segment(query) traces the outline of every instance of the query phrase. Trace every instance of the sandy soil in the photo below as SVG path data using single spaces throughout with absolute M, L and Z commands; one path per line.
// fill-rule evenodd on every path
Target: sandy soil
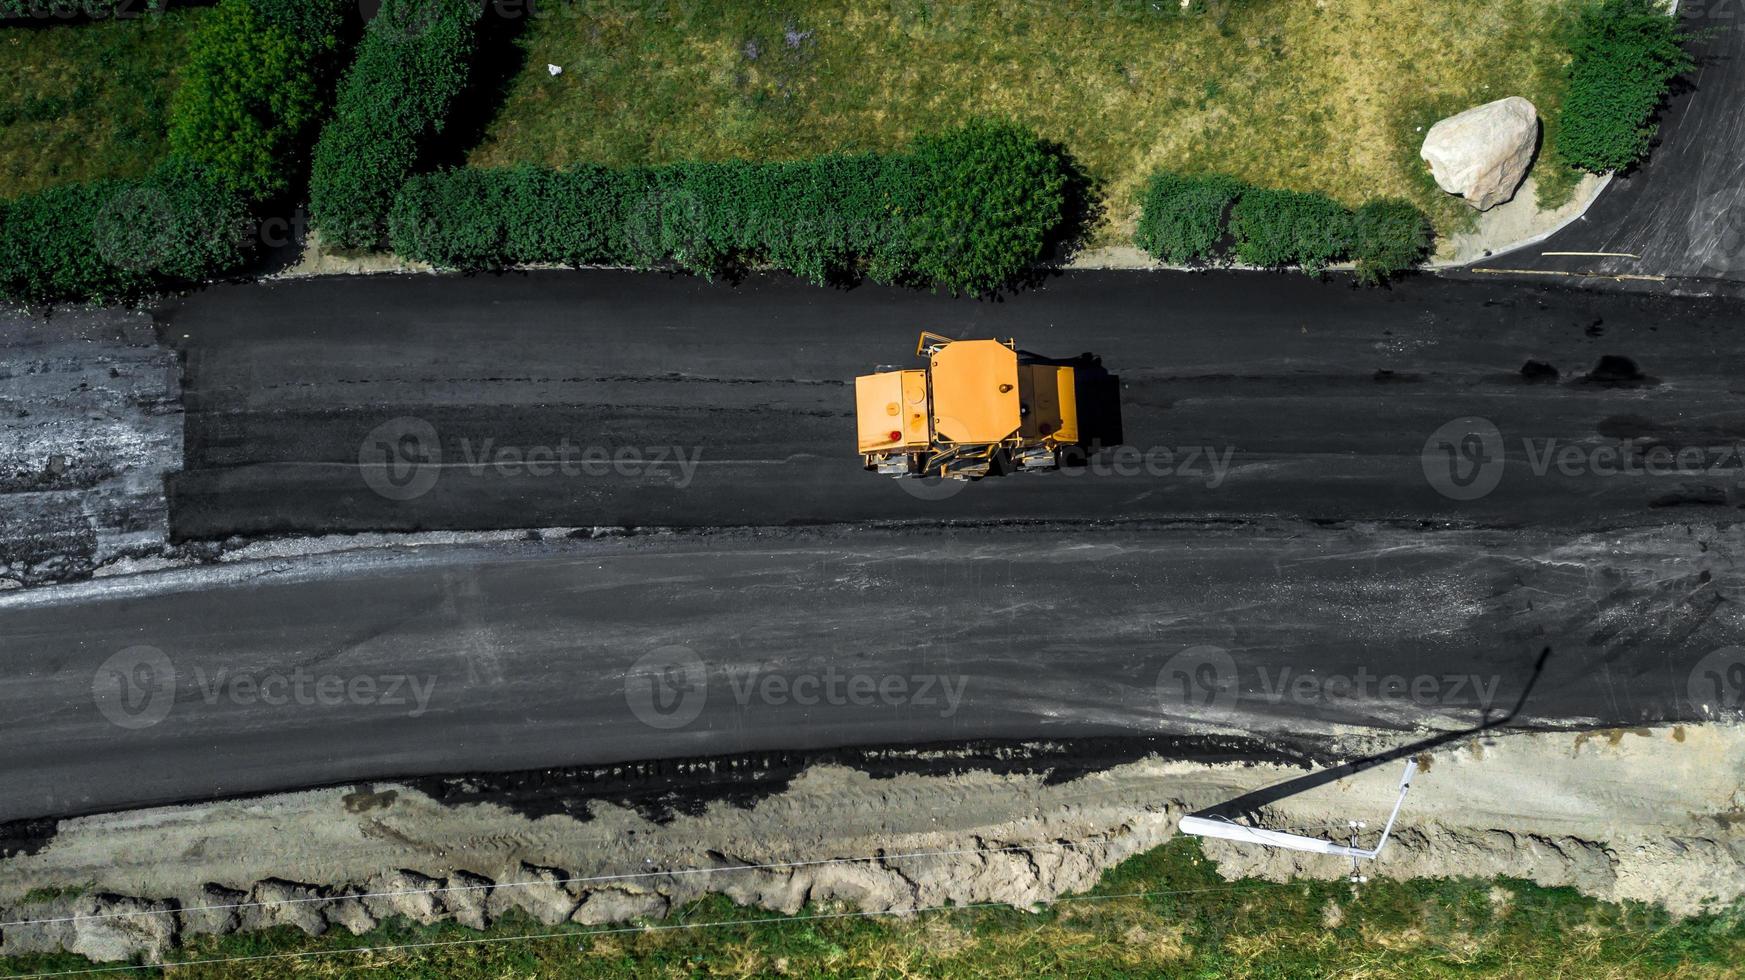
M 85 923 L 35 921 L 66 913 L 157 907 L 183 929 L 294 924 L 315 932 L 334 924 L 366 929 L 379 916 L 398 913 L 479 922 L 513 906 L 550 921 L 600 921 L 661 913 L 672 903 L 717 890 L 745 903 L 792 911 L 807 901 L 837 899 L 868 909 L 899 910 L 948 902 L 998 901 L 1026 905 L 1092 885 L 1104 868 L 1170 839 L 1180 815 L 1306 774 L 1301 768 L 1270 764 L 1200 764 L 1152 757 L 1059 782 L 1039 773 L 874 776 L 835 765 L 805 770 L 784 790 L 748 803 L 716 802 L 660 820 L 623 804 L 598 799 L 582 812 L 530 816 L 490 801 L 447 805 L 407 785 L 383 784 L 63 820 L 50 838 L 0 860 L 0 906 L 6 907 L 2 953 L 98 940 L 76 933 Z M 1418 755 L 1422 768 L 1388 849 L 1366 871 L 1373 876 L 1511 875 L 1604 898 L 1656 902 L 1679 914 L 1745 896 L 1745 725 L 1581 733 L 1519 733 L 1457 741 Z M 1372 836 L 1393 802 L 1400 767 L 1392 761 L 1264 808 L 1263 825 L 1304 833 L 1342 833 L 1349 819 L 1368 819 Z M 1269 851 L 1213 840 L 1206 849 L 1227 876 L 1343 876 L 1351 870 L 1345 859 Z M 1354 733 L 1341 739 L 1340 752 L 1360 758 L 1400 744 Z M 236 908 L 217 913 L 193 911 L 218 897 Z M 24 901 L 31 889 L 59 889 L 60 898 Z M 136 896 L 155 907 L 92 896 Z

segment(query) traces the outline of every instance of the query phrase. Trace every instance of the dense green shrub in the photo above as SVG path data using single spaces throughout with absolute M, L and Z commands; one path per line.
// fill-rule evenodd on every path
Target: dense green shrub
M 1566 91 L 1559 115 L 1559 146 L 1563 159 L 1593 173 L 1627 170 L 1645 156 L 1659 126 L 1653 119 L 1676 76 L 1695 66 L 1682 44 L 1690 38 L 1682 33 L 1676 18 L 1666 14 L 1655 0 L 1596 0 L 1583 10 L 1571 39 L 1572 59 L 1566 70 Z
M 303 172 L 308 138 L 321 109 L 324 71 L 338 41 L 347 0 L 221 0 L 217 8 L 197 29 L 172 110 L 170 141 L 173 150 L 190 159 L 209 164 L 212 172 L 237 190 L 261 201 L 289 190 L 292 176 Z
M 81 17 L 93 20 L 138 17 L 160 12 L 168 5 L 169 0 L 0 0 L 0 20 L 43 20 L 47 19 L 70 20 Z
M 1151 178 L 1143 197 L 1142 214 L 1135 235 L 1136 245 L 1154 257 L 1171 265 L 1206 261 L 1215 257 L 1223 235 L 1227 210 L 1248 186 L 1234 178 L 1220 174 L 1186 175 L 1161 171 Z
M 1136 244 L 1155 258 L 1172 263 L 1229 260 L 1266 268 L 1294 266 L 1316 275 L 1335 262 L 1354 259 L 1359 280 L 1379 284 L 1420 262 L 1432 243 L 1433 229 L 1426 215 L 1409 202 L 1392 198 L 1372 200 L 1353 212 L 1325 195 L 1251 187 L 1227 175 L 1182 175 L 1166 172 L 1155 175 L 1147 187 L 1135 236 Z M 1233 240 L 1233 254 L 1226 245 L 1226 239 Z
M 761 263 L 785 269 L 819 283 L 851 278 L 864 273 L 880 281 L 921 280 L 927 277 L 918 260 L 909 223 L 923 192 L 913 162 L 903 157 L 832 155 L 804 161 L 776 163 L 689 163 L 625 172 L 624 261 L 643 266 L 669 262 L 697 274 L 714 275 Z
M 1328 265 L 1351 254 L 1353 244 L 1352 213 L 1325 195 L 1268 189 L 1249 189 L 1243 193 L 1231 211 L 1231 230 L 1235 237 L 1235 255 L 1241 262 L 1251 265 L 1272 268 L 1295 265 L 1312 274 L 1317 274 Z
M 390 237 L 398 254 L 453 268 L 492 269 L 515 263 L 612 264 L 629 261 L 624 236 L 624 217 L 634 186 L 624 173 L 594 166 L 561 171 L 525 166 L 508 169 L 460 169 L 414 176 L 399 193 L 390 217 Z
M 311 221 L 326 241 L 344 247 L 372 246 L 381 239 L 395 194 L 411 173 L 426 139 L 442 131 L 449 107 L 466 84 L 481 5 L 475 0 L 384 0 L 359 44 L 357 57 L 341 83 L 332 120 L 324 128 L 314 153 L 310 191 Z
M 958 129 L 917 139 L 913 154 L 922 191 L 922 205 L 910 224 L 910 238 L 916 250 L 920 273 L 962 293 L 988 293 L 1012 282 L 1044 255 L 1069 217 L 1067 211 L 1072 173 L 1063 156 L 1026 129 L 1007 123 L 979 120 Z
M 1432 226 L 1426 215 L 1410 202 L 1399 198 L 1382 198 L 1366 202 L 1355 211 L 1352 222 L 1354 242 L 1352 255 L 1359 279 L 1370 284 L 1380 283 L 1416 265 L 1429 251 L 1434 235 Z
M 133 297 L 165 287 L 196 282 L 236 266 L 241 260 L 247 212 L 242 200 L 197 165 L 173 159 L 144 179 L 102 180 L 54 188 L 8 202 L 0 216 L 0 296 L 23 302 L 113 300 Z
M 288 32 L 295 37 L 333 46 L 345 31 L 348 16 L 360 9 L 355 0 L 249 0 L 255 11 L 269 23 Z
M 390 240 L 397 254 L 449 268 L 485 269 L 520 263 L 671 265 L 710 277 L 757 265 L 774 266 L 822 283 L 866 276 L 878 282 L 939 283 L 958 291 L 984 293 L 1012 284 L 1039 261 L 1052 244 L 1072 237 L 1068 161 L 1033 135 L 1003 125 L 978 123 L 941 137 L 919 140 L 915 154 L 829 155 L 802 161 L 695 163 L 616 169 L 584 167 L 561 171 L 530 167 L 494 170 L 465 169 L 415 176 L 400 191 L 390 217 Z

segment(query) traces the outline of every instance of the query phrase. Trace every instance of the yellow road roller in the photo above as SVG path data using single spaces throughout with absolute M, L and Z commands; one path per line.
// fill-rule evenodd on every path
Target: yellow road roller
M 915 353 L 927 366 L 913 369 L 883 368 L 856 378 L 858 445 L 866 469 L 900 478 L 940 477 L 967 481 L 992 474 L 1057 469 L 1061 450 L 1080 441 L 1074 369 L 1016 349 L 1014 340 L 960 340 L 922 331 Z

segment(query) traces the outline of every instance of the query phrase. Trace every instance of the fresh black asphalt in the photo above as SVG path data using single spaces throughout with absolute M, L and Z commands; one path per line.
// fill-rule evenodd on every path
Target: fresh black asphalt
M 186 467 L 169 482 L 172 534 L 205 539 L 272 533 L 564 526 L 766 526 L 903 521 L 1088 521 L 1275 517 L 1586 529 L 1736 517 L 1744 502 L 1738 446 L 1745 441 L 1745 400 L 1736 355 L 1744 305 L 1732 301 L 1583 293 L 1537 286 L 1418 278 L 1381 291 L 1293 276 L 1073 273 L 1001 303 L 874 287 L 830 291 L 776 276 L 729 285 L 644 273 L 556 272 L 441 280 L 418 276 L 309 281 L 208 289 L 163 311 L 163 332 L 185 357 Z M 1101 357 L 1121 443 L 1074 470 L 920 489 L 862 471 L 855 447 L 852 378 L 881 364 L 910 364 L 920 329 L 962 337 L 1010 337 L 1044 355 Z

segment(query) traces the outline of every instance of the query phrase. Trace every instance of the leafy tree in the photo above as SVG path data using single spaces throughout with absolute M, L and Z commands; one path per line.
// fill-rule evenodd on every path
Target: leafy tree
M 1566 70 L 1566 92 L 1559 113 L 1558 138 L 1561 155 L 1577 167 L 1595 173 L 1627 170 L 1645 157 L 1659 127 L 1654 118 L 1675 77 L 1695 66 L 1682 44 L 1689 40 L 1674 17 L 1667 15 L 1654 0 L 1597 0 L 1584 7 L 1571 37 L 1572 58 Z
M 1072 172 L 1066 162 L 1031 132 L 1013 124 L 978 119 L 959 129 L 917 139 L 913 153 L 922 192 L 920 208 L 908 224 L 920 272 L 957 292 L 985 294 L 1011 284 L 1042 256 L 1070 219 L 1068 209 Z
M 212 172 L 239 191 L 260 201 L 288 190 L 292 174 L 303 172 L 304 142 L 321 109 L 321 71 L 324 60 L 337 44 L 338 17 L 329 18 L 330 32 L 306 35 L 297 31 L 323 25 L 313 14 L 339 6 L 334 0 L 306 0 L 295 19 L 263 14 L 261 0 L 222 0 L 194 35 L 183 81 L 173 102 L 170 141 L 174 152 L 211 165 Z

